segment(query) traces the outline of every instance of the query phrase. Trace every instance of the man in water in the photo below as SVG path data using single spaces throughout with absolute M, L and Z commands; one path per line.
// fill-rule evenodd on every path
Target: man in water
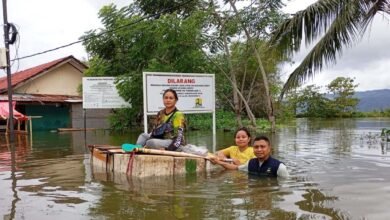
M 211 161 L 218 164 L 222 166 L 226 169 L 233 170 L 239 170 L 247 172 L 254 175 L 272 177 L 288 177 L 289 175 L 286 167 L 283 163 L 278 160 L 271 157 L 271 147 L 270 140 L 265 136 L 259 136 L 254 139 L 253 147 L 253 151 L 256 157 L 250 160 L 246 163 L 242 165 L 237 165 L 219 160 L 215 158 L 211 158 Z

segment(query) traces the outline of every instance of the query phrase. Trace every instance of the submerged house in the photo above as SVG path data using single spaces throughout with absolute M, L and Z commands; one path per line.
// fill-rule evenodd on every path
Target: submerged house
M 84 71 L 88 68 L 85 64 L 72 56 L 62 58 L 43 64 L 12 74 L 13 101 L 16 101 L 16 110 L 28 116 L 37 116 L 33 121 L 33 130 L 50 130 L 60 128 L 83 128 L 84 124 L 82 104 L 81 89 L 82 79 Z M 89 123 L 88 127 L 101 128 L 108 128 L 107 116 L 110 111 L 89 111 L 87 120 Z M 0 101 L 4 101 L 8 100 L 7 89 L 7 76 L 0 78 Z

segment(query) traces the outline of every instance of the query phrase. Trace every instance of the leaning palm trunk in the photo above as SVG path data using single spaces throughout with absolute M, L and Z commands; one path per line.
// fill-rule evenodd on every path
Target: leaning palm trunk
M 273 107 L 272 98 L 270 94 L 269 83 L 262 61 L 262 60 L 255 44 L 250 35 L 248 30 L 240 18 L 240 22 L 248 41 L 253 49 L 259 66 L 260 72 L 262 76 L 264 86 L 265 90 L 267 107 L 266 113 L 267 112 L 268 119 L 271 123 L 271 131 L 274 132 L 276 127 L 275 124 L 275 120 Z M 233 1 L 229 0 L 229 2 L 233 9 L 236 15 L 238 15 L 239 14 L 237 9 Z
M 390 13 L 390 0 L 320 0 L 305 9 L 294 14 L 294 16 L 284 22 L 274 34 L 272 38 L 272 42 L 287 55 L 289 55 L 300 50 L 303 41 L 309 44 L 321 38 L 301 63 L 290 75 L 282 90 L 281 97 L 288 91 L 304 83 L 308 78 L 312 78 L 316 72 L 320 71 L 325 65 L 332 64 L 336 62 L 337 55 L 341 55 L 342 49 L 346 46 L 350 46 L 359 40 L 365 32 L 367 27 L 372 21 L 374 16 L 380 12 Z

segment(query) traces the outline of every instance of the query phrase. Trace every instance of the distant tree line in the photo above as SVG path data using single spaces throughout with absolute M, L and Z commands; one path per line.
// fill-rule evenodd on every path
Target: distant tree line
M 347 77 L 338 77 L 326 86 L 327 93 L 320 92 L 321 87 L 313 85 L 309 85 L 301 89 L 288 93 L 282 112 L 288 116 L 293 117 L 310 117 L 319 118 L 342 117 L 353 117 L 356 113 L 356 107 L 359 103 L 359 99 L 353 97 L 356 88 L 359 85 L 354 83 L 354 79 Z

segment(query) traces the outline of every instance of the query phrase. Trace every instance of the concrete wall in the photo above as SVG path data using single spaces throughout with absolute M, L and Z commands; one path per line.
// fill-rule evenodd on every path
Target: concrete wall
M 15 93 L 38 94 L 65 95 L 78 96 L 77 89 L 82 81 L 82 73 L 77 69 L 70 64 L 66 63 L 46 73 L 42 74 L 36 78 L 19 87 L 15 88 Z
M 111 113 L 111 109 L 87 109 L 86 112 L 86 128 L 95 128 L 108 129 L 109 127 L 109 122 L 108 118 Z M 71 109 L 71 127 L 74 128 L 84 128 L 84 121 L 83 114 L 82 103 L 73 103 Z

